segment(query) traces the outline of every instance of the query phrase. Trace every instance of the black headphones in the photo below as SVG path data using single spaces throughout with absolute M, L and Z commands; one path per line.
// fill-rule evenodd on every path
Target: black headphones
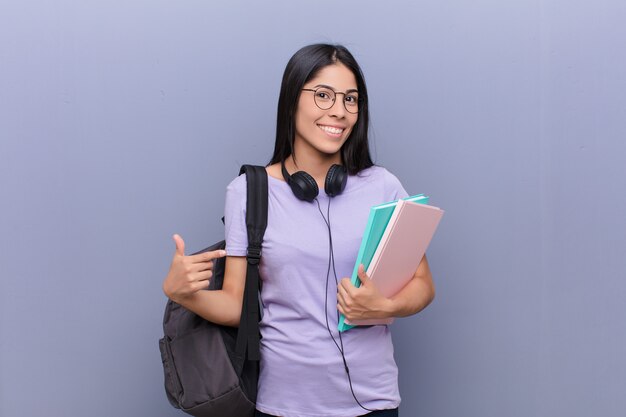
M 284 161 L 281 161 L 281 167 L 282 173 L 284 178 L 297 198 L 306 201 L 311 202 L 319 195 L 319 189 L 317 184 L 312 176 L 304 171 L 298 171 L 291 175 L 288 172 L 285 167 Z M 333 164 L 326 175 L 324 188 L 327 195 L 333 197 L 339 195 L 345 188 L 347 181 L 347 170 L 341 165 Z

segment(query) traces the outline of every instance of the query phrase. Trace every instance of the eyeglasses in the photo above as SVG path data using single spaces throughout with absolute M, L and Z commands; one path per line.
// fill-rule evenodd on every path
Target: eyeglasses
M 337 94 L 344 94 L 343 104 L 346 111 L 352 114 L 358 113 L 364 99 L 359 98 L 357 91 L 353 90 L 346 92 L 336 92 L 328 87 L 323 86 L 315 89 L 310 89 L 304 88 L 301 90 L 314 92 L 314 100 L 317 107 L 323 110 L 328 110 L 334 105 Z

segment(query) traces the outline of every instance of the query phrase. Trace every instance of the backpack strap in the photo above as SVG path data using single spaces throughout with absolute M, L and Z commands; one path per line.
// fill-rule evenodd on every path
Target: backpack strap
M 256 361 L 260 360 L 260 339 L 259 324 L 260 312 L 258 295 L 259 291 L 259 265 L 263 238 L 267 225 L 268 199 L 268 185 L 267 172 L 263 166 L 242 165 L 240 175 L 245 172 L 247 185 L 246 220 L 248 238 L 246 279 L 239 327 L 237 336 L 236 349 L 237 356 L 241 358 Z M 243 368 L 243 361 L 240 368 L 238 365 L 236 370 L 240 374 Z

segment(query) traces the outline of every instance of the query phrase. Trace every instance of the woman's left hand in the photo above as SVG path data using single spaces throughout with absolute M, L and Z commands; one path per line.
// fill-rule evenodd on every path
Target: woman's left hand
M 370 280 L 361 264 L 358 270 L 358 274 L 361 284 L 358 288 L 354 286 L 349 278 L 343 278 L 338 287 L 338 302 L 337 309 L 341 313 L 350 321 L 379 318 L 388 318 L 392 316 L 392 300 L 384 297 Z

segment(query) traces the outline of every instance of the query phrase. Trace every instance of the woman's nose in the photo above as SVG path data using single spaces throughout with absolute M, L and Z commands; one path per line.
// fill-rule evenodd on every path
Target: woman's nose
M 340 117 L 345 117 L 346 109 L 345 110 L 344 100 L 343 96 L 340 96 L 340 93 L 336 93 L 335 99 L 332 105 L 329 110 L 330 115 L 342 118 Z

